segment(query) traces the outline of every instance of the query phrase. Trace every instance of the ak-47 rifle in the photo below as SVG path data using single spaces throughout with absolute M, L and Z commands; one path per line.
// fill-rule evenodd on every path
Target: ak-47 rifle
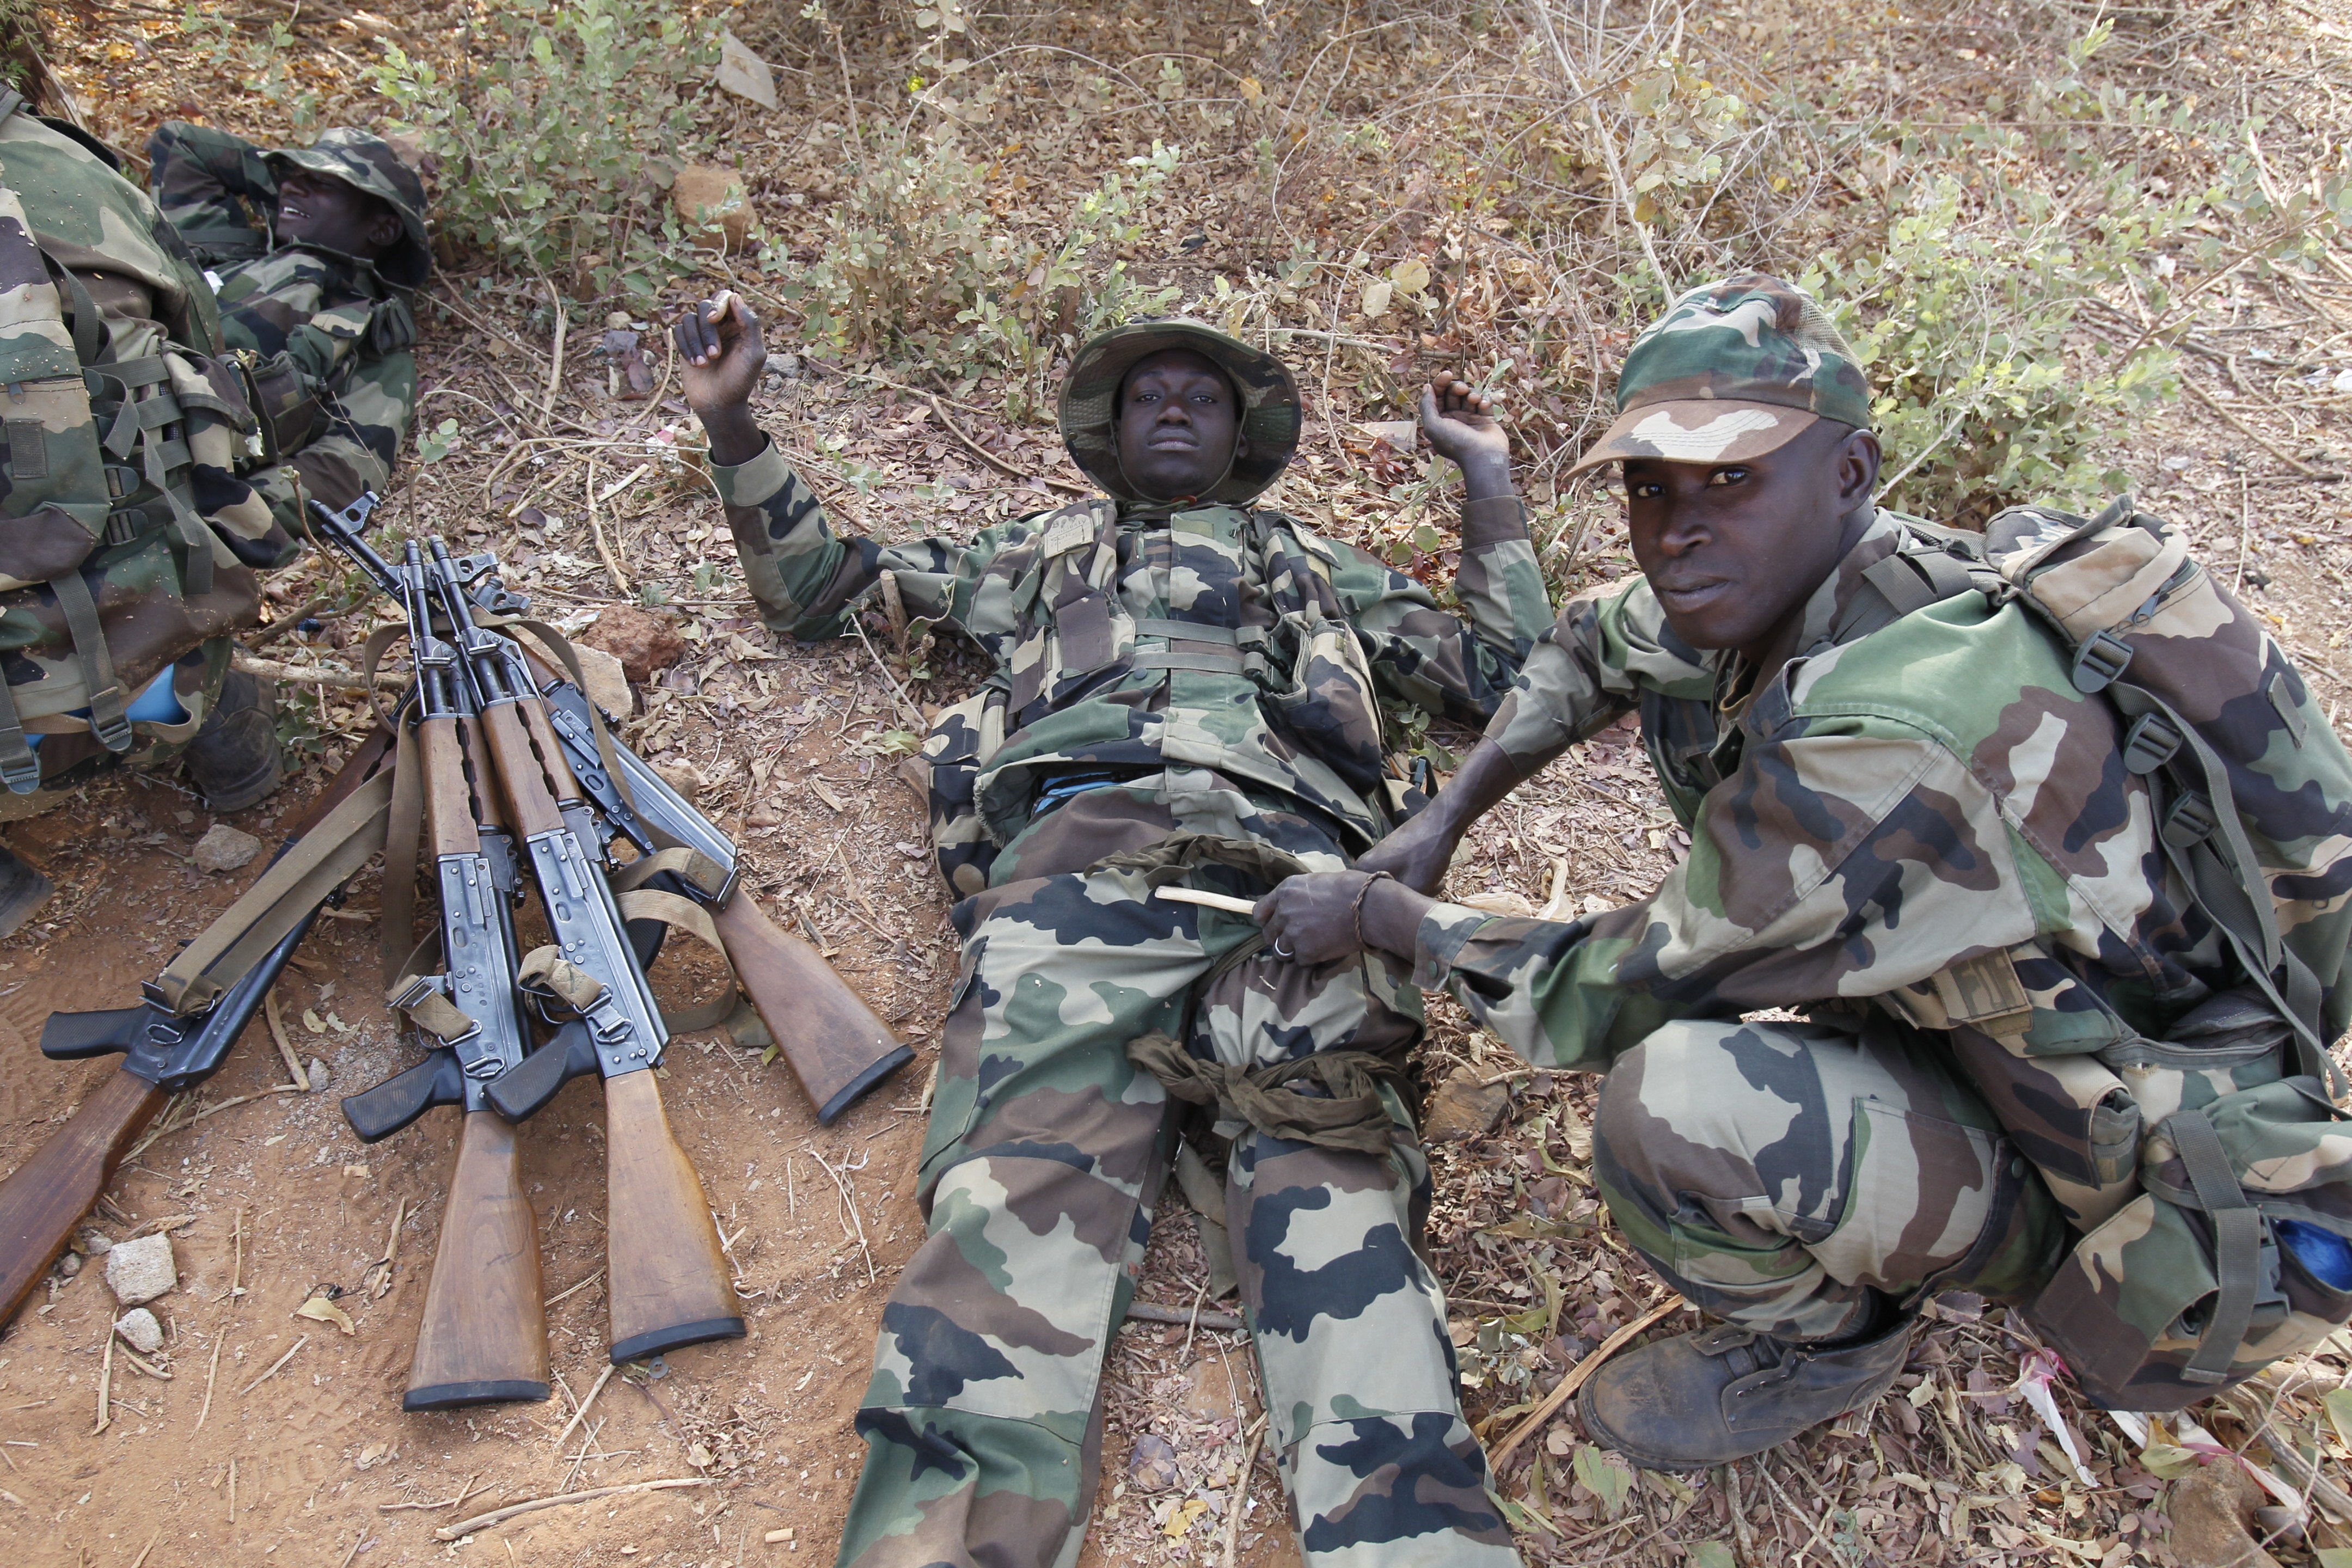
M 479 1084 L 480 1100 L 508 1121 L 520 1121 L 552 1097 L 573 1063 L 604 1075 L 607 1105 L 610 1352 L 616 1364 L 709 1339 L 741 1336 L 745 1328 L 699 1179 L 670 1131 L 652 1068 L 659 1063 L 668 1034 L 607 879 L 596 816 L 565 758 L 520 647 L 476 622 L 463 585 L 483 569 L 479 557 L 459 564 L 436 539 L 427 559 L 410 545 L 411 573 L 394 571 L 361 537 L 373 498 L 365 497 L 341 513 L 313 503 L 322 531 L 408 610 L 421 665 L 446 664 L 448 690 L 467 735 L 478 739 L 474 782 L 518 839 L 553 941 L 512 969 L 513 981 L 559 1029 L 548 1043 L 503 1068 Z M 432 1103 L 442 1088 L 473 1095 L 477 1080 L 430 1065 L 409 1075 L 410 1088 L 388 1096 L 385 1122 Z M 545 1089 L 524 1098 L 503 1091 L 543 1080 Z M 374 1108 L 372 1102 L 352 1107 L 355 1125 Z M 433 626 L 436 615 L 446 626 L 446 645 Z
M 511 901 L 519 891 L 513 859 L 477 742 L 467 769 L 469 729 L 457 649 L 434 629 L 432 585 L 415 544 L 410 543 L 397 578 L 409 625 L 415 677 L 411 707 L 426 833 L 432 847 L 439 907 L 440 975 L 412 975 L 387 1000 L 443 1042 L 417 1066 L 341 1103 L 347 1119 L 362 1141 L 373 1142 L 410 1124 L 435 1104 L 457 1104 L 464 1112 L 456 1160 L 403 1409 L 444 1409 L 500 1400 L 544 1400 L 550 1390 L 535 1217 L 521 1186 L 514 1129 L 488 1106 L 486 1085 L 525 1059 L 531 1039 L 517 988 Z
M 68 1241 L 75 1224 L 89 1210 L 128 1150 L 172 1095 L 200 1084 L 217 1070 L 315 918 L 315 903 L 247 971 L 200 1013 L 182 1016 L 164 1004 L 151 984 L 149 1000 L 121 1010 L 52 1014 L 42 1032 L 41 1051 L 52 1059 L 72 1060 L 120 1052 L 121 1067 L 89 1094 L 64 1127 L 0 1184 L 0 1326 L 11 1319 Z M 380 726 L 296 824 L 279 854 L 281 858 L 387 763 L 393 734 Z

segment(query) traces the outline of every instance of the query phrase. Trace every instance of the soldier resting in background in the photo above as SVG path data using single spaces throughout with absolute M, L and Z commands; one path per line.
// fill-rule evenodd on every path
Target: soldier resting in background
M 967 635 L 995 662 L 980 693 L 942 715 L 928 742 L 934 831 L 964 945 L 916 1189 L 930 1231 L 891 1295 L 858 1427 L 869 1446 L 839 1552 L 844 1565 L 1072 1562 L 1101 1464 L 1103 1359 L 1129 1300 L 1180 1124 L 1171 1096 L 1206 1107 L 1186 1133 L 1207 1166 L 1186 1187 L 1223 1214 L 1264 1380 L 1274 1448 L 1310 1563 L 1514 1563 L 1480 1448 L 1463 1422 L 1441 1289 L 1417 1251 L 1429 1175 L 1393 1071 L 1422 1029 L 1420 998 L 1402 967 L 1378 957 L 1310 965 L 1263 947 L 1248 920 L 1152 895 L 1167 882 L 1252 898 L 1292 870 L 1348 866 L 1401 820 L 1402 789 L 1387 773 L 1382 700 L 1465 719 L 1491 713 L 1550 612 L 1509 476 L 1507 440 L 1468 386 L 1446 382 L 1422 401 L 1423 428 L 1468 479 L 1456 586 L 1466 617 L 1443 613 L 1418 582 L 1253 501 L 1281 475 L 1303 422 L 1296 383 L 1279 361 L 1195 321 L 1146 321 L 1097 337 L 1076 356 L 1059 398 L 1062 432 L 1078 465 L 1109 494 L 979 532 L 892 545 L 840 534 L 746 407 L 765 357 L 757 321 L 725 295 L 677 326 L 682 384 L 702 423 L 744 572 L 771 626 L 798 637 L 832 637 L 887 568 L 911 614 Z
M 1479 746 L 1433 807 L 1347 872 L 1293 879 L 1258 906 L 1268 933 L 1313 963 L 1343 961 L 1361 945 L 1406 958 L 1537 1065 L 1602 1072 L 1592 1170 L 1620 1230 L 1673 1288 L 1729 1325 L 1654 1342 L 1604 1364 L 1579 1394 L 1588 1432 L 1646 1468 L 1695 1469 L 1752 1455 L 1874 1399 L 1901 1370 L 1919 1304 L 1947 1289 L 2031 1302 L 2072 1246 L 2139 1191 L 2137 1130 L 2214 1096 L 2307 1072 L 2171 857 L 2181 842 L 2126 752 L 2119 712 L 2038 620 L 1965 563 L 1972 541 L 1874 506 L 1880 461 L 1868 387 L 1852 352 L 1811 297 L 1753 273 L 1686 293 L 1630 350 L 1618 389 L 1620 419 L 1580 465 L 1622 462 L 1638 577 L 1579 596 L 1545 636 Z M 1649 899 L 1570 923 L 1494 917 L 1430 899 L 1468 825 L 1568 747 L 1635 708 L 1658 779 L 1693 847 Z M 2321 1047 L 2341 1033 L 2352 817 L 2344 753 L 2284 660 L 2235 710 L 2248 756 L 2289 755 L 2302 787 L 2263 802 L 2266 835 L 2313 868 L 2278 881 L 2284 944 L 2314 977 L 2310 1026 Z M 2181 1042 L 2226 1035 L 2234 1047 L 2195 1072 L 2142 1070 L 2199 1059 Z M 2149 1264 L 2130 1236 L 2100 1260 L 2112 1278 Z M 2306 1267 L 2336 1292 L 2352 1282 L 2315 1250 Z M 2283 1321 L 2274 1254 L 2267 1318 Z M 1761 1009 L 1793 1009 L 1802 1021 L 1743 1019 Z
M 288 532 L 306 537 L 305 497 L 341 509 L 369 489 L 384 493 L 417 399 L 411 298 L 432 270 L 422 182 L 384 140 L 356 129 L 329 129 L 307 150 L 268 152 L 223 130 L 174 121 L 158 128 L 148 145 L 150 190 L 215 282 L 224 341 L 247 357 L 269 465 L 250 478 Z

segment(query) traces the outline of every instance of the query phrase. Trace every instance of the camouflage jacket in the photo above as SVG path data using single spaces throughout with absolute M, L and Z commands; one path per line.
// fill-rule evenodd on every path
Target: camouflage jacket
M 1322 815 L 1344 843 L 1366 848 L 1392 825 L 1381 700 L 1475 722 L 1493 713 L 1550 612 L 1519 508 L 1489 505 L 1465 526 L 1456 588 L 1469 620 L 1441 611 L 1423 584 L 1274 510 L 1211 504 L 1173 511 L 1093 499 L 984 530 L 967 544 L 939 537 L 893 546 L 834 534 L 817 500 L 772 445 L 750 463 L 716 472 L 749 584 L 772 627 L 803 638 L 839 634 L 848 605 L 890 569 L 908 614 L 968 635 L 995 663 L 982 692 L 941 716 L 925 750 L 934 767 L 934 826 L 946 874 L 961 893 L 980 889 L 988 845 L 1004 845 L 1026 821 L 1043 780 L 1087 768 L 1149 772 L 1171 762 L 1213 770 L 1244 787 L 1274 792 Z M 954 799 L 959 773 L 970 776 L 968 802 Z M 959 843 L 976 858 L 958 863 Z
M 188 695 L 204 686 L 205 660 L 192 650 L 253 617 L 259 595 L 252 569 L 292 548 L 242 476 L 253 419 L 234 371 L 221 361 L 215 303 L 184 243 L 145 195 L 82 145 L 18 110 L 0 117 L 0 289 L 5 289 L 5 487 L 0 497 L 0 661 L 8 690 L 0 705 L 0 773 L 27 757 L 14 722 L 36 733 L 84 731 L 86 711 L 108 730 L 123 700 L 175 662 Z M 184 741 L 198 720 L 140 727 L 145 740 Z
M 225 344 L 263 362 L 284 353 L 319 408 L 310 435 L 252 479 L 283 524 L 300 537 L 300 501 L 305 494 L 341 508 L 369 489 L 385 491 L 417 399 L 414 320 L 407 291 L 393 286 L 364 260 L 310 246 L 274 246 L 268 220 L 277 202 L 277 179 L 257 146 L 222 130 L 173 122 L 160 128 L 150 142 L 150 186 L 159 205 L 215 279 Z
M 1653 761 L 1693 848 L 1648 899 L 1570 924 L 1496 916 L 1442 903 L 1423 921 L 1417 957 L 1422 984 L 1447 989 L 1537 1064 L 1600 1070 L 1667 1019 L 1791 1006 L 1823 1016 L 1874 1008 L 1946 1037 L 2079 1224 L 2098 1217 L 2080 1137 L 2053 1130 L 2052 1108 L 2088 1114 L 2112 1077 L 2095 1058 L 2141 1039 L 2165 1041 L 2184 1013 L 2238 980 L 2221 942 L 2157 841 L 2145 779 L 2123 766 L 2120 721 L 2107 700 L 2077 691 L 2058 643 L 2018 605 L 1968 593 L 1853 636 L 1865 573 L 1913 535 L 1910 521 L 1885 511 L 1808 604 L 1794 658 L 1759 690 L 1736 655 L 1703 656 L 1677 643 L 1643 579 L 1579 596 L 1545 636 L 1487 733 L 1528 771 L 1636 706 Z M 2331 1037 L 2345 1027 L 2344 922 L 2315 919 L 2341 901 L 2325 890 L 2303 915 L 2284 909 L 2281 925 L 2307 924 L 2326 950 L 2305 954 L 2328 989 L 2324 1020 Z M 2298 679 L 2274 688 L 2262 717 L 2286 742 L 2326 723 Z M 2297 805 L 2310 832 L 2341 844 L 2352 810 L 2339 785 L 2313 784 Z

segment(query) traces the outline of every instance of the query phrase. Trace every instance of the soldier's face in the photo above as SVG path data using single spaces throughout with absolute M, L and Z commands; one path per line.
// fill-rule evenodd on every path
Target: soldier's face
M 1633 551 L 1675 634 L 1696 648 L 1732 648 L 1759 659 L 1867 526 L 1879 458 L 1874 436 L 1824 420 L 1770 453 L 1738 463 L 1705 464 L 1629 458 L 1623 467 Z
M 1168 350 L 1145 358 L 1130 370 L 1122 386 L 1116 427 L 1118 457 L 1126 478 L 1139 492 L 1160 500 L 1199 496 L 1216 483 L 1247 447 L 1239 431 L 1239 411 L 1228 382 L 1206 357 L 1191 350 Z
M 384 203 L 342 181 L 306 171 L 292 171 L 280 181 L 275 227 L 280 241 L 311 244 L 349 255 L 371 259 L 383 253 L 398 237 L 399 218 Z

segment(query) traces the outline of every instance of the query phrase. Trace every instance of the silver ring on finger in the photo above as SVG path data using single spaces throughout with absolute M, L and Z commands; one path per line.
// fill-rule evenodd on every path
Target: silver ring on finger
M 1294 955 L 1289 949 L 1277 942 L 1273 946 L 1273 951 L 1276 956 L 1286 960 L 1292 959 Z

